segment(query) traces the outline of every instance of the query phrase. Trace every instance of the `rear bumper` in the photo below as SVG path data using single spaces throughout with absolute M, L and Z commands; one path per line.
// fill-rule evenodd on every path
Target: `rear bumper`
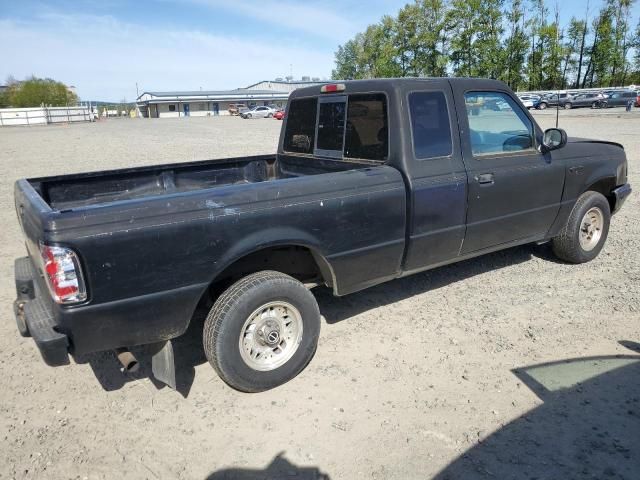
M 629 195 L 632 191 L 630 184 L 625 184 L 618 187 L 611 192 L 614 194 L 616 200 L 613 212 L 612 213 L 618 212 L 622 206 Z
M 69 364 L 69 340 L 67 336 L 59 331 L 53 315 L 50 308 L 46 305 L 38 294 L 37 288 L 33 280 L 31 262 L 27 256 L 15 260 L 14 264 L 17 296 L 14 305 L 14 313 L 18 329 L 21 335 L 32 337 L 46 364 L 52 366 L 59 366 Z

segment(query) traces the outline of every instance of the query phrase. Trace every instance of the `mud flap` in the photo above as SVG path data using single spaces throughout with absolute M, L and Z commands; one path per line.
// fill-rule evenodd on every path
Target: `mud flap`
M 165 342 L 157 344 L 155 352 L 152 357 L 152 373 L 157 380 L 164 383 L 176 391 L 176 381 L 175 362 L 173 348 L 171 340 Z

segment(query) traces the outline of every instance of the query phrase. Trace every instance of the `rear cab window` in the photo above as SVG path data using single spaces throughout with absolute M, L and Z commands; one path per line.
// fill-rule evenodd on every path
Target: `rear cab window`
M 283 146 L 284 152 L 311 154 L 323 157 L 370 160 L 384 162 L 388 157 L 388 116 L 386 95 L 379 93 L 330 95 L 310 98 L 293 99 L 289 106 Z

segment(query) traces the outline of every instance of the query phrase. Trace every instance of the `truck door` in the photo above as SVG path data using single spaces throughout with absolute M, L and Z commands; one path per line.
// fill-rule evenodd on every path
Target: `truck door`
M 552 161 L 550 153 L 542 154 L 537 148 L 541 134 L 528 114 L 519 103 L 506 91 L 465 91 L 461 89 L 456 95 L 457 107 L 464 158 L 468 176 L 467 229 L 461 254 L 469 253 L 511 242 L 542 239 L 551 226 L 559 210 L 564 182 L 565 168 L 562 161 Z
M 412 90 L 408 91 L 405 101 L 409 108 L 405 109 L 411 129 L 411 149 L 407 154 L 407 180 L 410 199 L 408 211 L 408 243 L 402 273 L 408 274 L 455 258 L 459 253 L 464 238 L 466 206 L 466 173 L 461 152 L 452 91 L 448 82 L 433 82 L 432 86 L 421 82 Z

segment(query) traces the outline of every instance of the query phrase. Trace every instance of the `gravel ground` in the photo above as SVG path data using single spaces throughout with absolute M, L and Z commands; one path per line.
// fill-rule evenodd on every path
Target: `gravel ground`
M 515 478 L 636 478 L 640 469 L 640 389 L 637 348 L 640 337 L 640 199 L 634 194 L 614 220 L 604 252 L 592 263 L 576 266 L 556 262 L 547 246 L 519 247 L 392 282 L 344 298 L 334 299 L 326 289 L 315 289 L 324 319 L 318 352 L 304 372 L 283 387 L 261 394 L 241 394 L 224 385 L 205 361 L 195 328 L 175 345 L 181 364 L 180 394 L 149 380 L 147 364 L 136 377 L 123 377 L 111 352 L 80 359 L 81 363 L 55 369 L 45 366 L 31 339 L 20 338 L 13 323 L 13 259 L 25 253 L 13 207 L 12 184 L 18 178 L 139 165 L 274 152 L 281 123 L 273 120 L 246 121 L 223 117 L 149 120 L 116 119 L 92 124 L 0 129 L 0 222 L 5 226 L 0 247 L 0 306 L 0 372 L 4 386 L 0 393 L 0 478 L 138 478 L 161 479 L 280 478 L 317 479 L 321 471 L 332 479 Z M 562 112 L 560 124 L 570 135 L 603 138 L 624 144 L 630 163 L 630 184 L 640 186 L 640 110 L 628 115 L 619 109 L 602 112 L 586 110 Z M 554 125 L 555 111 L 535 113 L 544 128 Z M 528 367 L 559 361 L 542 368 Z

